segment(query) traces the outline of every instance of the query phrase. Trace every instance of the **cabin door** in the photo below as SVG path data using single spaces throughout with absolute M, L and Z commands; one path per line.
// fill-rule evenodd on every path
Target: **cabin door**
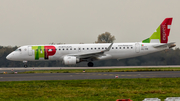
M 31 46 L 28 46 L 28 52 L 29 56 L 32 56 L 33 55 L 33 51 Z
M 135 43 L 135 49 L 136 53 L 139 53 L 140 51 L 140 44 L 139 43 Z

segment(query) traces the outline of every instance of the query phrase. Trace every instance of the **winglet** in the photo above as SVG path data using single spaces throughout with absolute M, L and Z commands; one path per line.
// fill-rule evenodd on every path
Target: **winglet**
M 112 42 L 109 47 L 105 50 L 103 51 L 105 52 L 110 50 L 113 44 L 113 42 Z

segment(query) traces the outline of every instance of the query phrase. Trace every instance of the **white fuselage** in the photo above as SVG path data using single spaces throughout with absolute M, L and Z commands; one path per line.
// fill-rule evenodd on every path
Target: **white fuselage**
M 22 46 L 18 48 L 18 49 L 7 56 L 7 59 L 17 61 L 34 61 L 53 60 L 64 60 L 62 59 L 66 56 L 74 56 L 78 57 L 80 54 L 81 57 L 78 58 L 83 58 L 83 54 L 87 54 L 99 52 L 106 50 L 109 47 L 110 43 L 100 43 L 98 44 L 70 44 L 52 45 L 32 45 Z M 168 47 L 160 48 L 155 48 L 152 46 L 157 45 L 161 45 L 161 43 L 145 43 L 138 42 L 134 43 L 114 43 L 110 49 L 109 51 L 103 53 L 105 54 L 97 56 L 96 54 L 92 55 L 92 57 L 97 57 L 92 60 L 93 61 L 97 60 L 116 59 L 122 59 L 134 57 L 144 55 L 155 52 L 161 51 L 167 49 L 168 49 Z M 89 59 L 85 57 L 84 60 Z M 56 47 L 54 48 L 50 49 L 52 48 L 50 47 Z

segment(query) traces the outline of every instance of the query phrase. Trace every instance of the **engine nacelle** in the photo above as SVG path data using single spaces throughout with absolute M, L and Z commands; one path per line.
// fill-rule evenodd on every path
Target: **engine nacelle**
M 66 65 L 73 65 L 79 62 L 79 58 L 78 58 L 74 56 L 65 56 L 63 59 L 63 63 Z

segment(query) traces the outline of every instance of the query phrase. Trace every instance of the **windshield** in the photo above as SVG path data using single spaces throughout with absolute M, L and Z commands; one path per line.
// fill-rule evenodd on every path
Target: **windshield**
M 17 48 L 19 49 L 14 50 L 17 51 L 21 51 L 21 49 Z

